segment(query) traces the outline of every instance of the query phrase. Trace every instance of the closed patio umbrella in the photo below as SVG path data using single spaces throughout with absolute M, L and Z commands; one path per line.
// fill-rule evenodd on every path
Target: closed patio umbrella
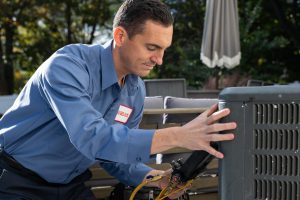
M 217 66 L 221 67 L 232 68 L 239 65 L 241 57 L 240 46 L 239 28 L 238 15 L 237 0 L 207 0 L 206 5 L 206 11 L 203 34 L 201 49 L 201 59 L 204 64 L 211 68 Z

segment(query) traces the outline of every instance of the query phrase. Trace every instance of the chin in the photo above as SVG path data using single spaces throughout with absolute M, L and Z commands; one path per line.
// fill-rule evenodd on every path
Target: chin
M 144 77 L 148 76 L 150 73 L 150 69 L 149 71 L 141 72 L 136 74 L 137 76 Z

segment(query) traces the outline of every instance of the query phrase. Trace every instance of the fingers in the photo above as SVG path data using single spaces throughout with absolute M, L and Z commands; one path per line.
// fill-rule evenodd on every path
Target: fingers
M 220 132 L 220 131 L 231 130 L 235 129 L 237 126 L 238 125 L 234 122 L 231 122 L 227 123 L 220 123 L 212 124 L 208 126 L 207 127 L 206 131 L 209 133 Z
M 168 169 L 162 172 L 164 173 L 161 175 L 167 176 L 165 175 L 169 175 L 174 171 L 172 170 L 174 169 L 170 168 Z
M 233 140 L 234 138 L 234 134 L 230 133 L 228 134 L 208 134 L 206 137 L 207 141 L 213 142 L 228 141 Z
M 229 115 L 230 114 L 230 110 L 227 108 L 213 113 L 208 117 L 207 125 L 208 123 L 208 125 L 212 124 L 217 121 L 224 117 Z
M 207 135 L 207 140 L 211 142 L 227 141 L 235 139 L 234 138 L 234 134 L 230 133 L 231 134 L 213 134 Z M 220 152 L 213 148 L 212 146 L 208 145 L 206 149 L 203 149 L 212 155 L 218 158 L 222 159 L 224 157 L 223 153 Z
M 217 109 L 218 108 L 218 104 L 213 104 L 215 105 L 212 105 L 209 109 L 204 112 L 207 117 L 212 115 Z
M 219 105 L 215 104 L 212 106 L 197 118 L 184 126 L 188 134 L 189 129 L 192 130 L 192 135 L 197 134 L 192 140 L 188 140 L 190 144 L 184 144 L 183 147 L 187 148 L 196 149 L 200 149 L 204 150 L 218 158 L 223 158 L 224 156 L 222 153 L 210 146 L 210 142 L 216 142 L 233 140 L 235 135 L 231 133 L 223 134 L 218 134 L 218 132 L 236 129 L 237 125 L 235 122 L 222 123 L 218 123 L 219 120 L 229 115 L 231 111 L 227 108 L 217 111 L 218 106 Z M 198 132 L 200 137 L 197 139 Z M 200 142 L 195 142 L 198 140 Z
M 216 157 L 221 159 L 225 157 L 224 156 L 223 153 L 220 152 L 213 148 L 214 147 L 209 146 L 209 148 L 204 151 L 206 151 L 210 154 Z

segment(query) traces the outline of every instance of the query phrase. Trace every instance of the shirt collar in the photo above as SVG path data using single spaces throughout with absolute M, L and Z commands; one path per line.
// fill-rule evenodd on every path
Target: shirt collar
M 101 72 L 102 80 L 102 90 L 104 90 L 109 87 L 115 84 L 118 84 L 117 73 L 116 73 L 114 64 L 113 59 L 112 50 L 113 40 L 109 40 L 111 41 L 106 42 L 103 46 L 104 49 L 101 52 L 101 64 L 102 68 Z M 135 89 L 132 89 L 135 91 L 138 84 L 138 76 L 131 74 L 129 76 L 128 74 L 125 80 L 125 86 L 128 86 Z
M 103 46 L 104 49 L 101 52 L 101 64 L 102 68 L 101 72 L 102 80 L 102 90 L 104 90 L 109 87 L 116 83 L 118 83 L 117 75 L 115 69 L 114 62 L 113 64 L 113 59 L 112 50 L 113 40 L 109 40 L 111 41 L 106 42 Z

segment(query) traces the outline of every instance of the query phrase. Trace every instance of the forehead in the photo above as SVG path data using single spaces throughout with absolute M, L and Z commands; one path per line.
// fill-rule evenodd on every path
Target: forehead
M 136 34 L 133 38 L 140 39 L 138 40 L 143 40 L 144 43 L 155 44 L 162 47 L 162 48 L 166 48 L 170 46 L 172 41 L 173 30 L 173 26 L 171 25 L 167 27 L 160 24 L 156 22 L 149 20 L 147 21 L 146 21 L 143 27 L 143 31 L 140 33 Z

